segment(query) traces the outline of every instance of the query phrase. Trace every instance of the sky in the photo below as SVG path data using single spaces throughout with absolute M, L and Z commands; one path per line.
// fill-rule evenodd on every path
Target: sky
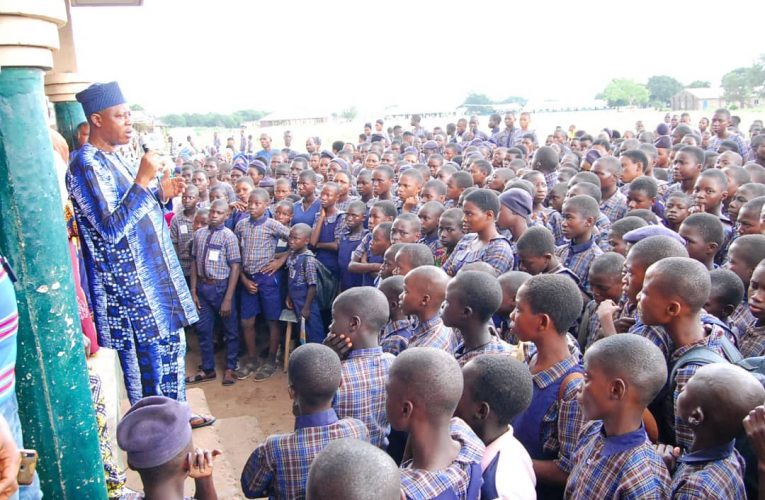
M 765 49 L 761 36 L 761 24 L 765 8 L 758 2 L 730 0 L 723 2 L 675 0 L 624 2 L 593 0 L 578 2 L 552 0 L 525 2 L 471 0 L 465 2 L 418 0 L 387 0 L 383 2 L 259 0 L 144 0 L 143 7 L 73 7 L 72 19 L 79 70 L 93 81 L 118 80 L 127 99 L 158 115 L 187 112 L 229 112 L 240 109 L 292 112 L 339 112 L 353 105 L 362 113 L 379 111 L 393 105 L 454 110 L 470 92 L 483 93 L 498 101 L 514 94 L 532 100 L 578 101 L 592 99 L 613 78 L 630 78 L 644 83 L 651 75 L 668 74 L 687 84 L 694 80 L 708 80 L 716 87 L 722 75 L 733 68 L 751 65 Z M 722 18 L 728 26 L 716 24 Z

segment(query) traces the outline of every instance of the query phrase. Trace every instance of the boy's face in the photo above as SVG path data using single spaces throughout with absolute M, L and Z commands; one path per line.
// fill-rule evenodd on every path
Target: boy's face
M 729 255 L 728 253 L 729 261 L 725 267 L 737 275 L 741 279 L 745 286 L 749 283 L 753 273 L 753 269 L 749 267 L 746 262 L 744 253 L 741 247 L 734 240 L 729 249 Z M 762 284 L 765 285 L 765 280 Z
M 416 243 L 420 238 L 420 232 L 415 230 L 414 225 L 409 221 L 398 219 L 396 219 L 391 227 L 390 239 L 392 243 Z
M 439 220 L 438 233 L 441 244 L 448 248 L 453 248 L 464 235 L 461 221 L 451 217 L 446 217 L 442 216 Z
M 696 162 L 695 158 L 687 152 L 677 152 L 674 159 L 673 180 L 676 182 L 681 182 L 695 180 L 701 171 L 702 165 Z
M 268 200 L 265 199 L 265 197 L 255 196 L 249 198 L 248 205 L 248 212 L 252 218 L 257 219 L 263 216 L 268 206 Z
M 331 186 L 325 186 L 322 190 L 320 196 L 320 201 L 322 208 L 329 208 L 334 207 L 337 200 L 338 194 L 338 190 Z
M 290 232 L 288 241 L 288 245 L 291 251 L 300 251 L 304 249 L 308 244 L 309 238 L 309 234 L 304 234 L 300 231 L 293 228 Z
M 381 280 L 391 276 L 396 265 L 395 260 L 396 255 L 389 247 L 385 252 L 383 262 L 379 272 L 379 276 Z
M 489 225 L 494 225 L 494 214 L 490 211 L 485 212 L 472 202 L 469 201 L 464 203 L 463 208 L 463 219 L 462 223 L 463 227 L 463 231 L 467 233 L 484 231 Z
M 208 221 L 209 225 L 215 227 L 219 226 L 224 223 L 228 216 L 228 207 L 224 204 L 217 203 L 213 203 L 209 210 Z
M 656 273 L 649 270 L 645 275 L 642 288 L 638 295 L 637 302 L 637 308 L 639 316 L 643 323 L 650 326 L 657 325 L 666 325 L 673 319 L 668 310 L 671 302 L 670 298 L 662 290 L 663 286 L 660 282 Z
M 407 273 L 413 269 L 413 264 L 412 264 L 410 256 L 407 254 L 399 251 L 396 255 L 394 260 L 395 266 L 392 274 L 395 275 L 405 276 Z
M 281 201 L 285 199 L 291 192 L 290 186 L 283 183 L 277 183 L 275 186 L 274 195 L 275 201 Z
M 462 298 L 461 294 L 454 282 L 450 281 L 446 289 L 446 294 L 441 313 L 441 316 L 445 326 L 458 328 L 464 325 L 467 313 Z
M 197 204 L 198 200 L 198 192 L 191 192 L 188 190 L 182 194 L 182 199 L 181 199 L 183 207 L 187 210 L 191 210 L 195 208 Z
M 761 234 L 760 217 L 760 212 L 750 207 L 744 207 L 739 211 L 736 223 L 736 230 L 738 235 L 740 236 L 752 234 Z
M 346 213 L 345 220 L 346 225 L 351 229 L 355 229 L 363 223 L 365 214 L 363 209 L 358 208 L 354 207 L 355 208 L 349 208 Z
M 190 169 L 184 169 L 181 174 L 187 184 L 192 184 L 193 171 Z
M 338 194 L 338 198 L 341 198 L 347 195 L 350 189 L 350 180 L 345 172 L 340 172 L 335 175 L 334 182 L 338 185 L 339 189 Z
M 634 162 L 630 157 L 626 156 L 621 156 L 620 161 L 622 166 L 622 170 L 621 179 L 624 184 L 629 183 L 636 178 L 643 175 L 643 169 L 640 163 Z
M 689 207 L 687 203 L 680 198 L 668 198 L 665 209 L 665 218 L 669 223 L 674 225 L 681 224 L 689 215 Z
M 421 231 L 423 234 L 430 235 L 434 233 L 438 228 L 439 218 L 440 214 L 434 211 L 434 210 L 422 208 L 418 214 L 421 224 Z
M 368 197 L 373 195 L 373 188 L 371 178 L 366 176 L 360 176 L 356 182 L 356 189 L 359 195 L 363 197 Z
M 414 314 L 419 311 L 423 300 L 422 292 L 416 282 L 410 277 L 405 277 L 404 279 L 403 290 L 399 297 L 399 307 L 404 314 Z
M 487 175 L 473 162 L 469 168 L 469 172 L 472 178 L 475 185 L 483 185 L 486 179 Z
M 382 194 L 390 192 L 391 184 L 391 179 L 387 177 L 385 173 L 376 169 L 372 174 L 373 195 L 378 196 Z
M 198 172 L 193 174 L 192 179 L 192 184 L 197 187 L 200 192 L 205 192 L 208 187 L 208 180 L 205 174 L 200 173 L 202 172 Z
M 591 229 L 592 225 L 592 217 L 584 217 L 578 210 L 571 208 L 569 204 L 564 203 L 562 215 L 563 220 L 561 224 L 562 233 L 566 238 L 574 240 L 586 236 Z
M 281 206 L 277 206 L 274 217 L 277 221 L 286 226 L 289 226 L 293 215 L 293 210 L 283 205 L 279 205 Z
M 456 201 L 459 197 L 461 193 L 461 189 L 458 186 L 456 181 L 451 176 L 447 182 L 447 191 L 446 198 L 452 200 Z
M 249 184 L 245 183 L 238 183 L 235 188 L 235 193 L 239 201 L 246 203 L 248 202 L 249 196 L 253 189 Z
M 765 316 L 765 266 L 757 266 L 751 276 L 748 289 L 748 303 L 750 311 L 755 318 L 762 320 Z
M 636 258 L 632 253 L 628 253 L 626 259 L 624 266 L 624 271 L 622 277 L 622 289 L 630 304 L 635 304 L 637 301 L 637 297 L 643 286 L 647 266 Z
M 199 229 L 208 225 L 208 216 L 205 214 L 197 214 L 194 219 L 193 222 L 192 229 L 193 231 L 197 231 Z
M 547 255 L 536 255 L 529 252 L 519 252 L 519 269 L 533 276 L 543 273 L 548 268 L 550 260 L 549 254 Z
M 616 178 L 604 164 L 600 161 L 596 161 L 591 170 L 594 173 L 598 176 L 601 182 L 601 190 L 609 189 L 616 185 Z
M 370 245 L 370 251 L 372 255 L 383 255 L 386 249 L 389 247 L 390 243 L 389 239 L 386 236 L 383 231 L 377 230 L 373 233 L 372 241 Z
M 451 177 L 451 173 L 450 173 L 442 168 L 436 173 L 438 174 L 434 177 L 448 185 L 448 182 Z
M 274 171 L 274 178 L 277 179 L 282 179 L 280 178 L 289 179 L 290 177 L 290 166 L 280 165 Z
M 209 197 L 211 202 L 213 201 L 220 200 L 228 202 L 227 201 L 228 199 L 225 193 L 226 192 L 221 189 L 215 189 L 210 192 Z
M 213 162 L 205 162 L 204 167 L 204 169 L 210 179 L 217 179 L 219 173 L 219 169 L 217 163 Z
M 655 202 L 655 198 L 649 197 L 647 193 L 643 190 L 635 190 L 633 189 L 628 192 L 627 199 L 627 205 L 630 210 L 640 209 L 644 209 L 651 210 Z
M 522 341 L 534 341 L 540 328 L 540 320 L 543 315 L 539 314 L 534 314 L 528 304 L 524 297 L 525 284 L 518 291 L 516 298 L 516 305 L 515 309 L 511 315 L 511 319 L 513 322 L 513 327 L 512 332 Z
M 435 188 L 427 188 L 423 189 L 420 197 L 422 202 L 426 203 L 430 201 L 436 201 L 440 203 L 444 203 L 445 199 L 445 195 L 439 195 Z
M 399 198 L 404 201 L 410 198 L 415 198 L 419 195 L 420 187 L 418 183 L 411 177 L 407 175 L 403 175 L 400 179 L 398 186 L 397 193 Z
M 722 202 L 727 196 L 726 186 L 721 186 L 719 181 L 711 177 L 699 177 L 694 186 L 694 197 L 696 205 L 703 211 L 708 212 L 712 212 L 718 209 Z
M 618 303 L 619 300 L 622 295 L 622 288 L 621 275 L 609 275 L 605 273 L 597 274 L 590 273 L 589 276 L 590 285 L 594 300 L 599 304 L 605 300 L 611 300 Z
M 751 193 L 748 189 L 744 188 L 738 188 L 735 193 L 730 202 L 728 206 L 728 214 L 732 222 L 736 222 L 738 215 L 738 213 L 742 206 L 752 199 Z
M 300 178 L 298 182 L 298 193 L 301 197 L 308 198 L 314 195 L 315 189 L 315 183 L 307 178 Z
M 622 237 L 613 231 L 610 231 L 608 235 L 608 243 L 610 247 L 611 251 L 618 253 L 626 257 L 628 249 L 627 244 Z
M 379 224 L 385 220 L 385 218 L 381 210 L 377 208 L 372 208 L 369 213 L 368 224 L 369 229 L 373 229 Z
M 549 201 L 552 208 L 559 212 L 562 210 L 562 206 L 564 201 L 564 194 L 558 190 L 552 189 L 550 196 Z
M 584 417 L 588 420 L 599 420 L 606 416 L 609 407 L 615 404 L 611 399 L 611 386 L 612 380 L 598 365 L 597 360 L 592 360 L 593 356 L 585 356 L 584 365 L 584 383 L 581 390 L 577 396 L 577 400 L 582 410 Z

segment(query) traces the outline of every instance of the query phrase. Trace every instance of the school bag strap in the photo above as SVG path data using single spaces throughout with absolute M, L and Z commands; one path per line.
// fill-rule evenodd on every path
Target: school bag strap
M 670 389 L 673 390 L 676 384 L 675 381 L 677 373 L 680 369 L 690 364 L 705 365 L 715 363 L 726 363 L 729 361 L 722 356 L 711 350 L 706 346 L 702 346 L 701 345 L 692 348 L 680 357 L 674 365 L 671 371 L 669 381 Z

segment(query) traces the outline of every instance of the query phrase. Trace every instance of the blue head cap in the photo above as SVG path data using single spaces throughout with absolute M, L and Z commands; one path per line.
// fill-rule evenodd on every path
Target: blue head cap
M 107 83 L 96 83 L 89 86 L 89 87 L 75 95 L 77 101 L 81 103 L 86 117 L 99 112 L 110 107 L 125 103 L 127 102 L 123 95 L 117 82 L 111 82 Z

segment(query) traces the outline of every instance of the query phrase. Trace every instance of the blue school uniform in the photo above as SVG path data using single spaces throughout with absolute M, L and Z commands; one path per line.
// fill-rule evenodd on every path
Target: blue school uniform
M 372 255 L 371 250 L 371 245 L 373 237 L 371 232 L 367 232 L 361 240 L 359 244 L 353 252 L 352 257 L 360 260 L 365 254 L 366 256 L 367 263 L 373 263 L 382 264 L 384 255 Z M 370 272 L 362 275 L 362 286 L 376 286 L 376 280 L 378 276 L 378 272 Z
M 370 231 L 364 230 L 357 233 L 350 233 L 348 229 L 344 228 L 338 242 L 338 263 L 340 271 L 340 289 L 343 291 L 353 287 L 362 286 L 364 279 L 364 274 L 352 273 L 347 269 L 354 253 L 359 246 L 363 239 Z
M 335 213 L 334 215 L 324 218 L 320 231 L 318 243 L 331 243 L 336 241 L 343 230 L 345 215 L 344 213 Z M 340 267 L 338 263 L 338 251 L 323 249 L 316 249 L 315 252 L 316 259 L 320 262 L 331 272 L 333 276 L 340 276 Z M 320 213 L 316 213 L 314 223 L 310 225 L 313 227 L 319 222 Z
M 307 250 L 299 254 L 292 254 L 287 258 L 288 276 L 288 295 L 292 301 L 296 315 L 300 318 L 302 310 L 306 302 L 309 286 L 317 286 L 318 276 L 316 265 L 316 259 L 311 251 Z M 310 315 L 305 321 L 306 337 L 308 342 L 321 343 L 324 339 L 325 335 L 317 298 L 313 299 L 311 306 Z
M 233 232 L 235 229 L 237 224 L 241 221 L 247 219 L 251 215 L 246 211 L 241 211 L 235 209 L 228 218 L 225 222 L 225 227 L 229 228 Z
M 299 223 L 304 223 L 312 227 L 313 227 L 317 215 L 321 209 L 320 201 L 317 199 L 306 209 L 304 209 L 302 199 L 294 203 L 293 214 L 291 225 L 293 226 Z

